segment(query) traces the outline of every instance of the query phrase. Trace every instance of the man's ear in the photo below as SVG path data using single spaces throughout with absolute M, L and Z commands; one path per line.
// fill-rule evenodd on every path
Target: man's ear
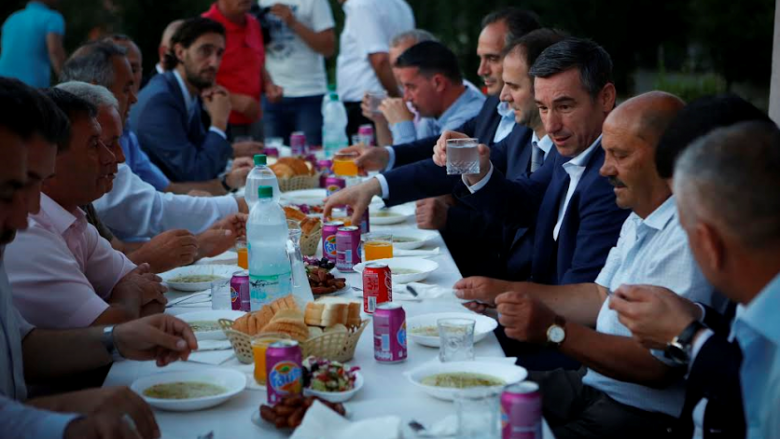
M 710 272 L 721 272 L 725 264 L 726 254 L 726 250 L 723 238 L 717 229 L 708 223 L 700 222 L 696 227 L 695 232 L 699 241 L 704 258 Z

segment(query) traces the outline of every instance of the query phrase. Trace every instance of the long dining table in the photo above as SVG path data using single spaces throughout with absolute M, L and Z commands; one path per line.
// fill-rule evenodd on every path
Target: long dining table
M 370 324 L 361 337 L 350 365 L 359 366 L 365 381 L 363 388 L 346 404 L 352 420 L 361 420 L 390 415 L 400 416 L 404 438 L 416 438 L 406 426 L 412 419 L 429 426 L 456 412 L 454 403 L 435 399 L 413 386 L 403 374 L 437 358 L 439 349 L 421 346 L 409 340 L 408 345 L 408 358 L 405 362 L 393 364 L 381 364 L 374 359 L 372 329 Z M 195 439 L 212 432 L 214 439 L 226 439 L 259 437 L 271 439 L 289 437 L 290 433 L 256 426 L 250 418 L 266 400 L 266 389 L 253 384 L 224 404 L 208 409 L 190 412 L 171 412 L 154 409 L 164 439 Z M 252 380 L 252 365 L 243 365 L 233 356 L 219 365 L 201 364 L 193 361 L 177 362 L 161 369 L 153 362 L 121 361 L 114 363 L 105 381 L 104 386 L 130 385 L 137 379 L 161 372 L 193 370 L 200 368 L 234 368 L 247 374 L 248 381 Z M 440 235 L 426 244 L 425 249 L 440 248 L 439 254 L 428 258 L 438 263 L 440 267 L 422 282 L 450 289 L 462 276 Z M 441 297 L 419 301 L 401 301 L 408 318 L 423 314 L 454 311 L 468 312 L 452 293 Z M 475 345 L 475 357 L 506 357 L 495 336 L 491 333 L 483 340 Z M 194 305 L 185 302 L 178 306 L 172 306 L 165 311 L 173 315 L 212 309 L 209 301 Z M 198 262 L 202 264 L 236 264 L 235 253 L 229 252 L 216 258 Z M 404 223 L 387 226 L 372 225 L 372 230 L 395 230 L 417 227 L 411 216 Z M 339 277 L 345 277 L 350 285 L 362 286 L 361 276 L 356 273 L 340 273 L 333 271 Z M 171 301 L 183 297 L 185 293 L 170 291 L 166 294 Z M 553 438 L 545 422 L 544 438 Z M 351 288 L 345 296 L 355 295 Z

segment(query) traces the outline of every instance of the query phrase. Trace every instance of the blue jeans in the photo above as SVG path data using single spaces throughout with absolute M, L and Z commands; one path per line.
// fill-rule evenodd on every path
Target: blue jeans
M 262 102 L 263 111 L 264 133 L 266 138 L 273 137 L 280 137 L 284 139 L 285 144 L 288 144 L 291 133 L 295 131 L 304 131 L 308 145 L 322 145 L 322 107 L 323 95 L 317 95 L 294 98 L 284 98 L 278 103 L 270 103 L 263 95 Z

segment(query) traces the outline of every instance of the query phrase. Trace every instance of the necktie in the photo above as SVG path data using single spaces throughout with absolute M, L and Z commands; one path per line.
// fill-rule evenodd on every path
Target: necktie
M 530 171 L 532 173 L 539 169 L 543 165 L 544 161 L 544 154 L 543 152 L 536 142 L 532 142 L 532 149 L 531 166 Z

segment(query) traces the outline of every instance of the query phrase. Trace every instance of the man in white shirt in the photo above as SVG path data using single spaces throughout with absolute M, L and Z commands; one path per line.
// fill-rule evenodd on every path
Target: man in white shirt
M 398 88 L 392 72 L 388 51 L 390 39 L 395 35 L 415 28 L 414 13 L 404 0 L 338 0 L 342 5 L 346 16 L 343 30 L 340 39 L 340 50 L 337 62 L 337 77 L 338 93 L 347 108 L 349 122 L 347 135 L 356 134 L 359 125 L 371 122 L 362 116 L 361 103 L 365 92 L 378 92 L 385 91 L 391 96 L 398 96 Z

